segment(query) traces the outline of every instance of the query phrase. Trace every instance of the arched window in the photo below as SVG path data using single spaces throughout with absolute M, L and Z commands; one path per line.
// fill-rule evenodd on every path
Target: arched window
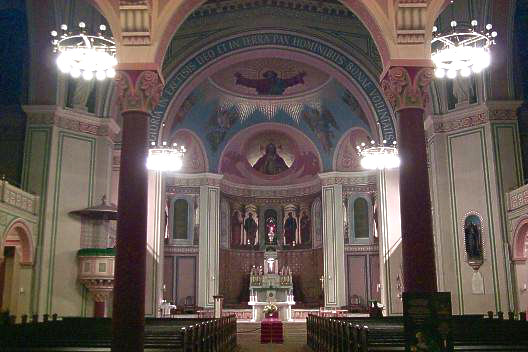
M 189 206 L 187 200 L 183 199 L 176 199 L 173 204 L 173 222 L 172 233 L 173 239 L 180 240 L 188 240 L 188 228 Z
M 354 218 L 354 237 L 357 239 L 368 239 L 370 234 L 369 223 L 369 211 L 368 202 L 363 198 L 357 198 L 354 202 L 353 210 Z
M 348 197 L 347 204 L 348 212 L 347 210 L 348 230 L 348 242 L 345 238 L 345 243 L 352 244 L 368 244 L 372 239 L 372 225 L 373 213 L 372 204 L 368 195 L 369 194 L 353 194 Z

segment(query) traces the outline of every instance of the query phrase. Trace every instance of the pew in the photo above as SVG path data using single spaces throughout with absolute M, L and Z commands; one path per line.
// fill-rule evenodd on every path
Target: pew
M 13 324 L 3 325 L 0 329 L 0 352 L 26 352 L 69 351 L 73 352 L 94 351 L 110 351 L 112 336 L 112 323 L 110 318 L 65 318 L 61 320 L 56 319 L 22 324 Z M 236 317 L 232 315 L 216 319 L 169 319 L 147 318 L 145 322 L 145 339 L 144 343 L 145 351 L 163 352 L 168 351 L 197 352 L 207 351 L 224 352 L 233 351 L 236 347 Z
M 365 318 L 327 318 L 314 315 L 309 315 L 307 319 L 307 344 L 312 350 L 317 351 L 339 352 L 344 351 L 360 352 L 375 351 L 405 351 L 404 324 L 403 317 Z M 453 340 L 455 351 L 475 352 L 480 351 L 528 351 L 528 324 L 521 315 L 519 320 L 511 319 L 505 320 L 499 315 L 499 319 L 485 319 L 479 315 L 466 315 L 462 316 L 453 316 Z M 510 318 L 516 318 L 510 314 Z

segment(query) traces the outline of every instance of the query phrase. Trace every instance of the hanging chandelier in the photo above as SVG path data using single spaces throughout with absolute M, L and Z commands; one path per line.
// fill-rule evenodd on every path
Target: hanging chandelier
M 99 26 L 99 32 L 95 35 L 86 34 L 86 25 L 83 21 L 78 24 L 79 32 L 68 32 L 68 27 L 65 23 L 60 26 L 61 35 L 55 30 L 51 31 L 53 51 L 59 54 L 56 62 L 59 69 L 62 73 L 69 74 L 74 78 L 82 77 L 83 79 L 88 81 L 93 79 L 102 80 L 115 77 L 117 61 L 115 57 L 116 51 L 116 47 L 113 38 L 102 36 L 107 27 L 103 24 Z
M 379 169 L 377 170 L 397 168 L 400 164 L 400 160 L 396 146 L 396 140 L 391 145 L 387 145 L 386 139 L 383 143 L 378 145 L 374 140 L 371 140 L 370 145 L 363 143 L 356 147 L 357 151 L 361 158 L 361 166 L 366 169 Z
M 473 19 L 470 23 L 470 27 L 461 25 L 452 19 L 450 23 L 450 30 L 446 33 L 439 33 L 438 28 L 433 25 L 433 38 L 431 42 L 432 50 L 431 58 L 435 66 L 435 76 L 438 78 L 448 78 L 453 79 L 460 75 L 462 77 L 467 77 L 474 73 L 479 73 L 490 65 L 491 61 L 490 49 L 495 43 L 497 32 L 492 30 L 492 25 L 488 24 L 483 28 L 479 29 L 477 20 Z M 453 13 L 454 0 L 451 0 L 451 8 Z
M 168 146 L 167 142 L 163 142 L 161 146 L 156 146 L 156 142 L 152 142 L 149 151 L 146 165 L 149 170 L 160 171 L 176 171 L 180 170 L 183 165 L 183 156 L 186 151 L 185 147 L 181 146 L 178 148 L 176 143 L 173 143 L 172 146 Z

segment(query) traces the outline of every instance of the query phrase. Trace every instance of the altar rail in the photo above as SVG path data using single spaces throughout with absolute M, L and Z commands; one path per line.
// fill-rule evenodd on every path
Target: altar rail
M 369 318 L 344 318 L 338 319 L 321 317 L 314 315 L 310 315 L 307 319 L 307 344 L 313 351 L 336 352 L 350 351 L 355 352 L 380 351 L 405 351 L 403 317 Z M 456 351 L 471 351 L 475 352 L 486 351 L 528 351 L 528 323 L 524 320 L 485 319 L 481 316 L 453 316 L 453 343 Z
M 28 324 L 26 318 L 23 324 L 11 324 L 15 319 L 9 319 L 0 326 L 0 351 L 5 352 L 68 351 L 74 352 L 93 351 L 110 351 L 112 338 L 112 322 L 110 318 L 64 318 L 60 320 L 55 317 L 53 321 L 38 322 L 38 317 Z M 232 315 L 218 319 L 164 319 L 146 318 L 144 347 L 146 351 L 153 351 L 204 352 L 208 351 L 229 352 L 236 349 L 236 317 Z

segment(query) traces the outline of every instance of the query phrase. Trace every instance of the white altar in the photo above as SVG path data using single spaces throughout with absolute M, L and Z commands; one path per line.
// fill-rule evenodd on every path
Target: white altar
M 279 318 L 284 321 L 292 321 L 292 315 L 291 308 L 294 304 L 292 277 L 290 268 L 283 266 L 279 271 L 279 264 L 276 251 L 272 249 L 266 251 L 264 255 L 264 266 L 252 267 L 250 278 L 250 299 L 248 303 L 252 308 L 252 317 L 251 321 L 255 322 L 264 319 L 263 309 L 267 304 L 272 303 L 278 307 L 279 311 Z

